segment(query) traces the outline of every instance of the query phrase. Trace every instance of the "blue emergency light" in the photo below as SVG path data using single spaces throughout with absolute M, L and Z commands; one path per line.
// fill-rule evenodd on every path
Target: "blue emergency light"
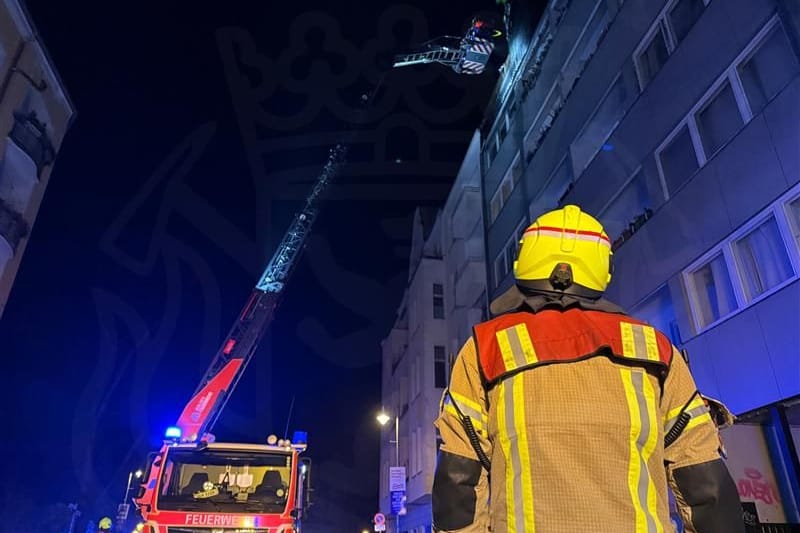
M 172 439 L 180 439 L 182 434 L 180 427 L 175 426 L 171 426 L 166 429 L 165 434 L 165 438 Z
M 291 442 L 294 444 L 307 444 L 307 431 L 295 431 L 292 438 Z

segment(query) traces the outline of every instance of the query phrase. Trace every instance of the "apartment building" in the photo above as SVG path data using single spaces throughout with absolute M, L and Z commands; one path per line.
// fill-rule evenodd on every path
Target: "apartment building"
M 0 4 L 0 153 L 2 157 L 0 164 L 0 317 L 3 312 L 17 272 L 64 136 L 75 114 L 74 107 L 23 4 L 17 0 L 3 0 Z
M 486 223 L 487 286 L 490 300 L 513 283 L 511 269 L 521 231 L 542 212 L 573 202 L 602 220 L 613 242 L 615 271 L 607 296 L 661 329 L 689 353 L 691 366 L 703 393 L 723 400 L 741 419 L 723 435 L 730 465 L 752 527 L 792 528 L 800 522 L 799 449 L 800 445 L 800 92 L 800 4 L 791 0 L 551 0 L 534 32 L 507 65 L 481 131 L 482 190 Z
M 391 417 L 400 417 L 386 424 L 382 435 L 380 467 L 379 508 L 390 517 L 389 470 L 390 466 L 405 466 L 407 475 L 405 513 L 399 517 L 399 530 L 396 516 L 389 520 L 389 530 L 413 533 L 431 533 L 431 490 L 436 457 L 436 433 L 433 423 L 438 414 L 441 397 L 449 379 L 450 367 L 461 345 L 471 334 L 470 325 L 482 319 L 486 302 L 479 162 L 480 143 L 477 131 L 473 137 L 450 194 L 441 210 L 418 209 L 414 218 L 407 290 L 399 307 L 395 324 L 382 344 L 383 355 L 382 392 L 384 411 Z M 399 438 L 394 442 L 395 429 Z

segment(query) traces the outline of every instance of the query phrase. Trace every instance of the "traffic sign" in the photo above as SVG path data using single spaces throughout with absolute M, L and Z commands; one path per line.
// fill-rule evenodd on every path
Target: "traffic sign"
M 118 505 L 117 514 L 117 519 L 123 521 L 127 519 L 129 512 L 130 504 L 124 503 Z
M 390 467 L 389 486 L 389 492 L 406 491 L 406 471 L 405 467 Z
M 386 520 L 385 515 L 379 512 L 374 515 L 374 516 L 373 520 L 375 525 L 381 525 L 385 524 Z
M 390 503 L 391 513 L 395 515 L 406 515 L 405 501 L 406 503 L 406 495 L 405 491 L 392 491 L 390 494 Z
M 375 524 L 374 527 L 374 531 L 377 532 L 381 532 L 386 531 L 386 524 L 379 524 L 381 525 Z

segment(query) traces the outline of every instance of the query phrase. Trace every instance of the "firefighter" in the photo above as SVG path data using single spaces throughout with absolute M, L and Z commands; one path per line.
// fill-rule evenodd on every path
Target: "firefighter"
M 98 524 L 98 532 L 103 533 L 111 531 L 112 527 L 112 522 L 111 518 L 107 517 L 103 517 Z
M 516 285 L 491 304 L 492 319 L 474 326 L 473 334 L 458 354 L 436 424 L 441 440 L 432 493 L 434 531 L 470 533 L 558 533 L 595 532 L 667 533 L 671 531 L 667 486 L 673 490 L 688 533 L 744 533 L 736 486 L 720 456 L 718 431 L 682 357 L 663 334 L 602 297 L 611 277 L 611 243 L 600 223 L 576 206 L 571 205 L 542 215 L 525 230 L 514 269 Z

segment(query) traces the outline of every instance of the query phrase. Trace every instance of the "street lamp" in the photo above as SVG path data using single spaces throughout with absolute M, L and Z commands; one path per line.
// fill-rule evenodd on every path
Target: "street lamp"
M 400 467 L 399 456 L 399 416 L 394 416 L 394 421 L 395 437 L 394 441 L 395 447 L 395 466 Z M 383 427 L 393 418 L 382 409 L 381 411 L 376 417 L 376 419 Z M 400 533 L 400 515 L 396 514 L 396 527 L 397 533 Z
M 127 502 L 133 478 L 140 479 L 143 475 L 142 469 L 129 472 L 125 493 L 122 502 L 118 508 L 116 527 L 118 533 L 122 532 L 124 523 L 127 517 L 129 507 Z
M 127 502 L 129 492 L 131 487 L 132 480 L 133 478 L 140 479 L 143 474 L 142 470 L 137 470 L 134 472 L 129 472 L 129 474 L 126 488 L 125 495 L 123 499 L 123 503 Z
M 400 466 L 399 459 L 399 417 L 395 416 L 394 418 L 395 422 L 395 437 L 394 441 L 395 447 L 395 455 L 396 457 L 395 466 Z M 384 426 L 393 418 L 383 410 L 376 416 L 376 420 L 382 425 L 380 426 Z

